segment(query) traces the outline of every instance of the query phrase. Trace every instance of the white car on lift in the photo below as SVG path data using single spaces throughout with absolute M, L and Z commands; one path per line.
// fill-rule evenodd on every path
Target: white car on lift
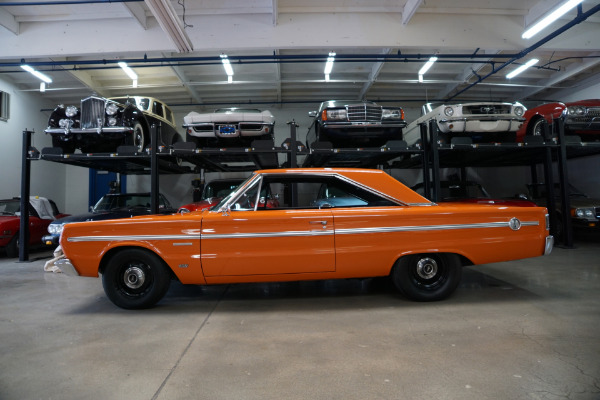
M 186 128 L 186 141 L 194 143 L 199 147 L 243 146 L 250 145 L 253 140 L 273 140 L 275 118 L 270 111 L 250 108 L 232 108 L 220 108 L 211 113 L 203 113 L 191 112 L 184 117 L 184 128 Z
M 516 142 L 516 132 L 525 121 L 524 114 L 526 109 L 521 103 L 483 102 L 451 105 L 435 105 L 429 102 L 422 107 L 421 117 L 410 123 L 404 132 L 403 138 L 409 146 L 413 145 L 421 141 L 420 125 L 435 119 L 438 130 L 438 138 L 441 143 L 451 143 L 451 139 L 455 137 L 470 137 L 474 143 L 491 142 Z

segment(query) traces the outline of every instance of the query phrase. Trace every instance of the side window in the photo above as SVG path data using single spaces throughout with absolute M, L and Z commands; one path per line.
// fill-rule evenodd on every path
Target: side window
M 170 122 L 173 122 L 173 116 L 172 112 L 169 108 L 165 107 L 164 108 L 164 115 L 166 119 Z
M 163 107 L 162 103 L 155 101 L 153 103 L 153 113 L 161 117 L 164 117 Z

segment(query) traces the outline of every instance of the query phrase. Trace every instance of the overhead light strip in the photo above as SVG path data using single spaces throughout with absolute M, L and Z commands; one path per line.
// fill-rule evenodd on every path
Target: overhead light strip
M 438 59 L 438 57 L 434 56 L 432 56 L 422 67 L 418 72 L 419 82 L 423 82 L 424 81 L 423 77 L 425 74 L 433 65 Z
M 22 67 L 21 68 L 26 71 L 30 73 L 39 79 L 46 83 L 52 83 L 52 79 L 46 75 L 36 70 L 30 66 L 25 64 L 20 66 Z
M 329 81 L 330 75 L 332 71 L 335 60 L 336 53 L 334 52 L 330 52 L 327 59 L 324 70 L 325 78 L 326 81 Z
M 523 65 L 522 65 L 508 74 L 506 76 L 507 79 L 511 79 L 525 71 L 525 70 L 538 63 L 540 61 L 537 59 L 532 59 L 528 61 Z
M 228 83 L 232 83 L 233 79 L 234 72 L 231 64 L 229 60 L 227 55 L 221 53 L 220 57 L 225 71 L 228 77 Z
M 118 62 L 118 64 L 123 70 L 132 80 L 133 81 L 132 85 L 135 89 L 138 85 L 138 75 L 124 62 Z
M 528 39 L 532 37 L 541 31 L 564 15 L 572 9 L 579 5 L 584 0 L 569 0 L 560 6 L 552 12 L 529 28 L 523 32 L 522 37 L 524 39 Z

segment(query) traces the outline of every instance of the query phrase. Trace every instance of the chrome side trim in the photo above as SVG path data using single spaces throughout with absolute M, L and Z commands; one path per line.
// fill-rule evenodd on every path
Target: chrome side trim
M 444 230 L 469 229 L 496 228 L 510 227 L 510 221 L 505 222 L 499 222 L 468 224 L 438 225 L 412 226 L 375 227 L 365 228 L 339 229 L 294 231 L 270 232 L 234 233 L 221 234 L 203 233 L 199 236 L 183 235 L 148 235 L 126 236 L 83 236 L 66 238 L 70 242 L 118 241 L 129 241 L 136 240 L 140 241 L 157 240 L 180 240 L 223 239 L 260 238 L 291 237 L 314 236 L 325 236 L 337 234 L 355 234 L 421 231 Z M 539 221 L 523 221 L 520 226 L 539 226 Z M 184 245 L 190 245 L 189 241 L 184 243 L 174 243 L 173 246 Z
M 394 232 L 417 231 L 442 230 L 470 229 L 493 228 L 509 227 L 509 222 L 493 222 L 491 223 L 463 224 L 445 225 L 408 226 L 390 227 L 359 228 L 357 229 L 336 229 L 336 234 L 347 234 L 370 233 L 385 233 Z M 538 221 L 521 222 L 521 226 L 536 226 L 540 225 Z
M 202 234 L 202 239 L 228 239 L 251 238 L 263 238 L 286 237 L 318 236 L 326 236 L 335 234 L 334 230 L 313 230 L 311 231 L 296 231 L 274 232 L 241 233 L 221 234 Z
M 199 235 L 195 237 L 191 235 L 132 235 L 130 236 L 124 235 L 122 236 L 87 236 L 71 237 L 67 238 L 67 241 L 72 242 L 78 242 L 101 241 L 129 241 L 134 240 L 138 241 L 157 240 L 181 240 L 200 239 Z

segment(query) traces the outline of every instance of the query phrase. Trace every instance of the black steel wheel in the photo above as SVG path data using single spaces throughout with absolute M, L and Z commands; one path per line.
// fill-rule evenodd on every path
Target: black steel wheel
M 413 300 L 420 301 L 435 301 L 444 299 L 454 292 L 460 282 L 462 271 L 462 266 L 459 257 L 454 254 L 444 254 L 433 253 L 429 254 L 419 254 L 406 256 L 399 259 L 393 269 L 392 274 L 392 279 L 394 284 L 404 295 Z
M 150 308 L 163 298 L 169 287 L 171 278 L 167 267 L 159 257 L 146 250 L 129 248 L 117 252 L 108 260 L 102 276 L 103 287 L 108 298 L 117 306 L 126 309 L 137 309 Z

